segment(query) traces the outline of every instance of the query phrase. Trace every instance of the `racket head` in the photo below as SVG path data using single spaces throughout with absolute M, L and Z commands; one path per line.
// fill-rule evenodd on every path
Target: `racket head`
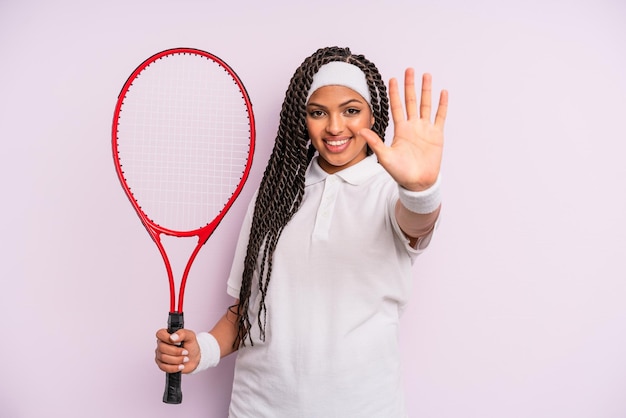
M 174 48 L 157 53 L 144 61 L 134 70 L 120 91 L 114 112 L 112 133 L 113 157 L 120 182 L 134 208 L 153 238 L 160 233 L 176 236 L 199 236 L 200 241 L 206 241 L 240 193 L 251 169 L 255 143 L 255 126 L 252 105 L 245 87 L 235 72 L 220 58 L 205 51 L 191 48 Z

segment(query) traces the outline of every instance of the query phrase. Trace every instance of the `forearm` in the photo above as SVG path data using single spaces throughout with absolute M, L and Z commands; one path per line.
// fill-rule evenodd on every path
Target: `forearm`
M 218 343 L 220 348 L 220 357 L 224 357 L 236 351 L 239 345 L 235 344 L 238 337 L 238 316 L 237 311 L 238 301 L 236 301 L 234 305 L 230 307 L 211 330 L 210 333 L 214 336 Z
M 238 347 L 236 343 L 238 336 L 238 331 L 237 322 L 238 317 L 237 312 L 237 303 L 226 311 L 226 312 L 209 332 L 202 332 L 197 334 L 197 340 L 200 351 L 200 358 L 199 363 L 192 373 L 196 373 L 218 365 L 220 360 L 224 357 L 236 351 Z
M 420 192 L 415 192 L 407 190 L 399 185 L 399 197 L 395 207 L 395 214 L 398 224 L 407 237 L 411 240 L 411 245 L 415 247 L 418 241 L 422 238 L 430 234 L 434 228 L 440 213 L 441 205 L 440 178 L 428 189 Z
M 440 212 L 441 206 L 440 206 L 434 211 L 428 214 L 420 214 L 409 211 L 399 200 L 397 201 L 395 211 L 398 224 L 404 233 L 410 241 L 411 246 L 415 247 L 419 240 L 431 233 L 434 228 Z

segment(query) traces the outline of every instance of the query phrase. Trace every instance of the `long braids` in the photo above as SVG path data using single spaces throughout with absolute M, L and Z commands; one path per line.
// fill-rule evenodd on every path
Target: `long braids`
M 249 316 L 250 297 L 252 289 L 254 271 L 259 264 L 258 287 L 261 297 L 257 321 L 260 331 L 261 340 L 265 340 L 265 329 L 267 309 L 265 300 L 272 271 L 273 254 L 283 229 L 299 208 L 304 195 L 305 175 L 309 163 L 316 152 L 310 143 L 306 126 L 306 106 L 307 94 L 315 75 L 321 66 L 332 61 L 344 61 L 359 67 L 365 74 L 371 97 L 371 104 L 375 122 L 372 128 L 383 140 L 389 120 L 388 110 L 389 105 L 386 87 L 376 66 L 361 55 L 353 55 L 348 48 L 330 47 L 320 49 L 304 60 L 291 79 L 280 114 L 280 121 L 274 147 L 266 168 L 258 190 L 249 238 L 239 299 L 238 314 L 239 312 L 238 337 L 234 344 L 246 345 L 246 338 L 253 345 L 251 334 L 252 322 Z M 368 146 L 368 156 L 372 153 Z

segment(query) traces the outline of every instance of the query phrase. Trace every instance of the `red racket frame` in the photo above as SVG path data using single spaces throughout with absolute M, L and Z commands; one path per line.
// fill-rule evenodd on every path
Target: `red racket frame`
M 185 288 L 191 267 L 197 255 L 202 247 L 208 240 L 238 197 L 246 182 L 251 169 L 255 146 L 256 130 L 253 109 L 247 92 L 243 84 L 235 72 L 222 60 L 214 55 L 202 50 L 190 48 L 173 48 L 155 54 L 139 65 L 128 78 L 119 94 L 113 117 L 112 132 L 112 149 L 115 168 L 122 187 L 145 228 L 157 246 L 166 268 L 169 283 L 170 297 L 170 308 L 168 322 L 168 332 L 172 333 L 184 327 L 183 308 Z M 245 167 L 238 185 L 222 209 L 212 221 L 203 227 L 188 231 L 180 231 L 169 229 L 152 222 L 136 200 L 124 176 L 123 168 L 119 158 L 118 141 L 118 122 L 126 94 L 139 74 L 151 64 L 156 61 L 172 54 L 191 54 L 203 56 L 215 62 L 227 71 L 240 90 L 247 109 L 250 130 L 248 155 Z M 174 276 L 169 258 L 161 240 L 161 234 L 177 237 L 197 237 L 198 241 L 187 262 L 179 284 L 178 304 L 176 304 L 176 292 Z M 178 404 L 182 402 L 181 379 L 181 372 L 166 373 L 166 385 L 163 397 L 163 403 Z
M 187 280 L 192 265 L 201 248 L 208 240 L 241 192 L 248 177 L 252 164 L 256 136 L 254 116 L 251 102 L 245 87 L 237 75 L 228 64 L 216 56 L 205 51 L 192 48 L 173 48 L 157 53 L 147 59 L 134 70 L 127 80 L 118 96 L 113 118 L 112 135 L 113 141 L 113 157 L 117 174 L 123 188 L 133 207 L 153 240 L 156 244 L 166 267 L 170 290 L 170 312 L 183 313 L 184 294 Z M 232 195 L 220 213 L 206 226 L 190 231 L 175 231 L 153 223 L 143 211 L 133 195 L 123 176 L 123 168 L 118 157 L 117 134 L 117 125 L 124 98 L 136 77 L 147 67 L 157 60 L 174 53 L 186 53 L 204 56 L 216 62 L 228 72 L 241 90 L 247 109 L 250 122 L 250 142 L 249 157 L 240 182 Z M 178 298 L 178 304 L 176 304 L 176 293 L 174 277 L 170 261 L 160 238 L 161 233 L 176 237 L 187 237 L 198 236 L 198 242 L 187 263 L 181 279 Z

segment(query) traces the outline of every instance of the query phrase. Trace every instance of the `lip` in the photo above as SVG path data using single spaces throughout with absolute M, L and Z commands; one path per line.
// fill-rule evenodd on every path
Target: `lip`
M 345 150 L 350 144 L 352 137 L 335 137 L 331 138 L 325 138 L 323 141 L 326 148 L 329 152 L 335 153 L 339 153 Z

